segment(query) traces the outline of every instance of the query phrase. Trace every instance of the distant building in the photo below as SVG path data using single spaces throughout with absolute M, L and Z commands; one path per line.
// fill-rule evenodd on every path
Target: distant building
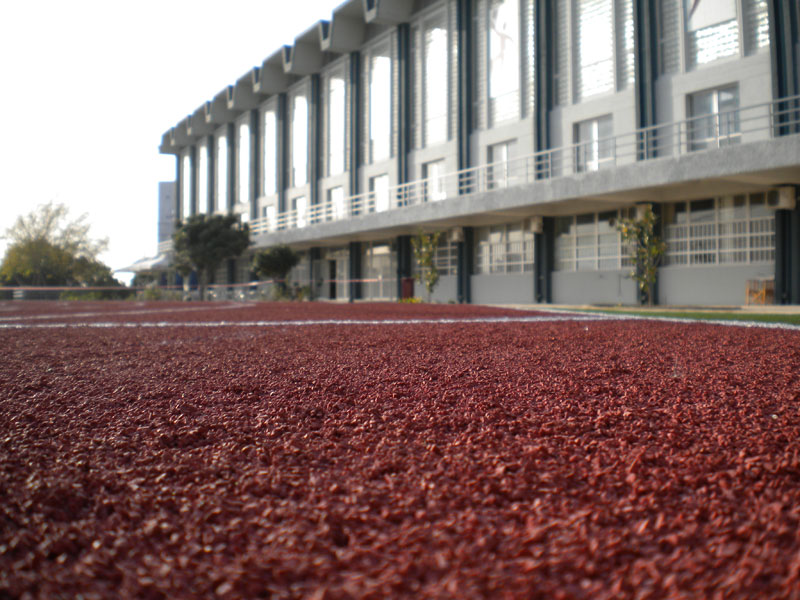
M 330 20 L 320 21 L 201 106 L 162 136 L 161 152 L 176 156 L 175 212 L 182 217 L 198 213 L 236 213 L 250 224 L 254 250 L 283 242 L 303 251 L 305 259 L 294 276 L 308 282 L 317 298 L 396 299 L 416 267 L 409 239 L 420 230 L 445 230 L 436 260 L 442 275 L 435 300 L 484 303 L 635 303 L 639 300 L 615 223 L 648 203 L 658 215 L 668 250 L 658 276 L 658 302 L 674 304 L 744 304 L 747 282 L 770 281 L 778 303 L 800 303 L 800 211 L 796 206 L 800 176 L 800 9 L 794 0 L 350 0 L 335 9 Z M 218 284 L 248 280 L 250 256 L 218 272 Z

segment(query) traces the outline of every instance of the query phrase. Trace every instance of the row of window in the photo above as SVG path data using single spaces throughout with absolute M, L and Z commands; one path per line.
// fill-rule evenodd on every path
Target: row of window
M 749 264 L 768 263 L 775 260 L 775 215 L 769 207 L 777 201 L 777 192 L 732 196 L 667 205 L 664 210 L 665 238 L 667 249 L 664 261 L 666 265 Z
M 775 258 L 774 206 L 777 199 L 776 193 L 768 192 L 668 204 L 662 206 L 663 236 L 667 244 L 663 266 L 770 264 Z M 634 209 L 617 210 L 555 218 L 554 271 L 612 271 L 630 268 L 631 263 L 616 227 L 620 219 L 633 217 Z M 520 222 L 474 228 L 473 275 L 532 273 L 534 268 L 534 234 Z M 396 294 L 397 256 L 390 242 L 374 242 L 361 245 L 362 281 L 368 297 L 389 298 Z M 345 297 L 347 293 L 347 249 L 329 250 L 325 255 L 328 264 L 316 277 L 331 285 L 330 297 Z M 443 236 L 434 256 L 434 262 L 441 276 L 456 276 L 458 267 L 458 244 Z M 415 261 L 413 273 L 416 277 L 421 271 Z
M 630 87 L 634 78 L 632 0 L 573 0 L 556 3 L 554 81 L 559 105 Z M 529 115 L 533 108 L 535 0 L 473 0 L 475 128 L 481 129 Z M 665 0 L 659 3 L 658 18 L 660 72 L 670 73 L 734 55 L 753 53 L 769 44 L 767 0 Z M 454 137 L 456 106 L 456 33 L 454 0 L 448 0 L 411 23 L 413 145 L 418 148 L 437 145 Z M 307 78 L 291 88 L 283 110 L 276 96 L 264 103 L 260 116 L 260 176 L 258 196 L 270 196 L 278 192 L 278 159 L 282 153 L 290 158 L 288 187 L 300 188 L 309 182 L 310 83 Z M 361 52 L 363 135 L 362 160 L 371 165 L 393 157 L 398 144 L 396 123 L 398 99 L 397 32 L 391 32 Z M 342 58 L 326 67 L 321 78 L 323 136 L 320 150 L 322 177 L 333 177 L 349 169 L 350 91 L 347 58 Z M 610 115 L 577 124 L 573 141 L 583 144 L 576 157 L 578 170 L 596 170 L 613 156 L 613 144 L 601 142 L 611 136 Z M 214 210 L 228 209 L 228 142 L 225 130 L 215 134 L 215 149 L 200 141 L 197 146 L 199 173 L 207 173 L 212 150 L 215 158 Z M 236 200 L 245 203 L 250 194 L 250 126 L 249 122 L 239 121 L 236 132 Z M 728 114 L 738 102 L 737 92 L 716 91 L 690 101 L 690 115 Z M 697 122 L 697 138 L 709 140 L 738 132 L 738 122 L 723 117 Z M 285 109 L 289 127 L 288 148 L 279 149 L 278 113 Z M 198 177 L 198 205 L 205 210 L 209 197 L 207 177 Z M 180 189 L 187 205 L 191 194 L 188 180 Z M 191 173 L 188 152 L 182 159 L 182 173 Z M 685 44 L 680 43 L 680 31 L 685 32 Z

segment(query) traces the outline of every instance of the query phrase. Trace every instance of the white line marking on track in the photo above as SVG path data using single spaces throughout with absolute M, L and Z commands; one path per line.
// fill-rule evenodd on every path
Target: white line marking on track
M 286 327 L 305 327 L 325 325 L 341 326 L 364 325 L 376 326 L 383 325 L 494 324 L 622 321 L 648 321 L 690 324 L 701 324 L 764 329 L 778 329 L 794 331 L 800 331 L 800 326 L 782 323 L 753 322 L 722 320 L 700 320 L 666 317 L 649 317 L 634 315 L 588 315 L 584 313 L 569 313 L 563 315 L 503 317 L 415 319 L 357 320 L 321 319 L 315 320 L 263 321 L 167 322 L 101 322 L 61 323 L 0 323 L 0 329 L 46 329 L 91 328 L 101 329 L 114 328 L 193 328 L 236 327 L 259 328 Z

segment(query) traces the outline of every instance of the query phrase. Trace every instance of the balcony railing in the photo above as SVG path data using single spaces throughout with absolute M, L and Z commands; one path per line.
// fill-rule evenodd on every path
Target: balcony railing
M 508 161 L 482 165 L 432 178 L 427 178 L 390 187 L 388 191 L 370 192 L 347 197 L 342 201 L 328 201 L 299 209 L 284 211 L 272 219 L 264 217 L 250 221 L 251 231 L 256 234 L 309 227 L 328 222 L 362 217 L 366 215 L 397 210 L 460 196 L 467 196 L 595 171 L 655 159 L 680 156 L 695 152 L 764 140 L 783 135 L 800 133 L 800 95 L 730 111 L 697 116 L 686 120 L 652 126 L 616 136 L 583 142 L 536 153 Z

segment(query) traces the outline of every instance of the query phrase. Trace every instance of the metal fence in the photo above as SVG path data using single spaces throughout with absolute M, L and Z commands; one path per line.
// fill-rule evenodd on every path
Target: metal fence
M 320 223 L 357 218 L 365 215 L 391 211 L 460 196 L 467 196 L 610 168 L 645 161 L 678 156 L 770 139 L 779 136 L 800 133 L 800 95 L 734 110 L 698 116 L 684 120 L 656 125 L 615 136 L 587 141 L 540 152 L 506 161 L 492 163 L 389 187 L 388 191 L 378 190 L 285 211 L 271 217 L 260 217 L 250 221 L 250 230 L 256 235 L 282 230 L 312 227 Z M 159 252 L 170 250 L 170 242 L 159 244 Z

